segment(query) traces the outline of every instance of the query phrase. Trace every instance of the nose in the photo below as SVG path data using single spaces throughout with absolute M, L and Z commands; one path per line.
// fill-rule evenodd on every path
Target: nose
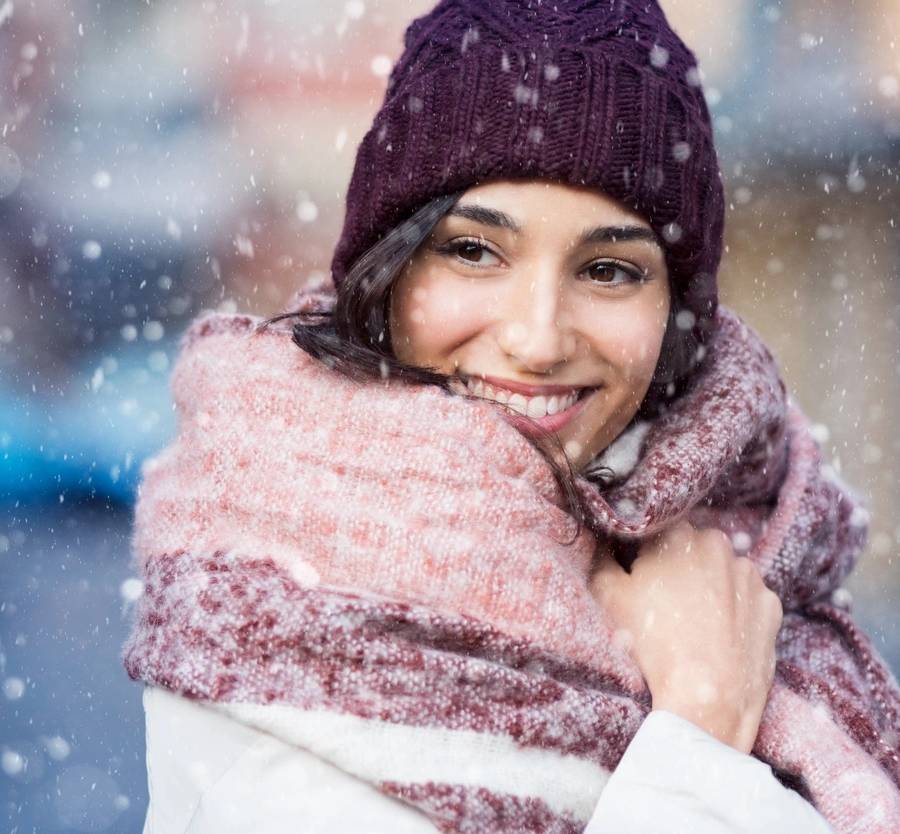
M 566 309 L 563 282 L 555 271 L 545 270 L 521 282 L 512 282 L 512 291 L 500 329 L 499 343 L 502 350 L 526 371 L 537 373 L 547 373 L 570 358 L 575 350 L 575 338 L 571 324 L 571 318 Z

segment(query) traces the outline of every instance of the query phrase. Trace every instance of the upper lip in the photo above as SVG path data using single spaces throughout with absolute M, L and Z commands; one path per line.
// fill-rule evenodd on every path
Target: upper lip
M 571 385 L 532 385 L 512 380 L 480 374 L 460 374 L 463 380 L 478 379 L 495 388 L 503 389 L 531 397 L 542 395 L 553 396 L 563 395 L 595 386 Z

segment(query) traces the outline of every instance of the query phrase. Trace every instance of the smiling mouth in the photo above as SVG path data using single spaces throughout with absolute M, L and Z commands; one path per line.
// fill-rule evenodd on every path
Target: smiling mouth
M 540 425 L 545 421 L 554 424 L 560 422 L 556 419 L 551 421 L 547 419 L 566 416 L 564 422 L 568 422 L 568 412 L 573 411 L 575 406 L 599 387 L 574 387 L 567 389 L 562 386 L 554 386 L 560 393 L 529 395 L 495 384 L 488 383 L 485 378 L 462 376 L 451 380 L 450 387 L 454 392 L 499 403 L 517 414 L 535 421 Z M 545 428 L 555 428 L 548 424 Z

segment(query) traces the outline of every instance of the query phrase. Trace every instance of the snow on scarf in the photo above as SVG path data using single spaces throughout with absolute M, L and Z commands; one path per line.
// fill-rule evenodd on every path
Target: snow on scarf
M 354 383 L 294 347 L 286 326 L 254 333 L 258 318 L 208 314 L 192 323 L 171 379 L 180 420 L 177 440 L 144 466 L 134 531 L 134 557 L 146 587 L 124 655 L 130 677 L 196 699 L 307 750 L 427 814 L 442 832 L 578 832 L 586 825 L 605 783 L 651 706 L 647 685 L 588 590 L 597 539 L 587 528 L 568 546 L 574 527 L 545 459 L 486 402 L 470 402 L 432 387 L 383 382 Z M 713 340 L 690 388 L 667 414 L 624 433 L 602 457 L 618 474 L 603 488 L 579 478 L 599 538 L 635 541 L 682 518 L 729 531 L 738 553 L 750 556 L 785 604 L 775 678 L 753 753 L 815 805 L 840 834 L 900 832 L 900 689 L 868 638 L 854 625 L 841 584 L 866 542 L 867 514 L 821 459 L 805 418 L 787 396 L 772 357 L 755 333 L 733 313 L 721 307 Z

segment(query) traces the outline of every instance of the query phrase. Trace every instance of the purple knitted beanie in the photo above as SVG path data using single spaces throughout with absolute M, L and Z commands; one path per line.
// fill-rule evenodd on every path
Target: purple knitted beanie
M 337 287 L 357 259 L 389 230 L 433 198 L 492 179 L 538 177 L 596 188 L 642 215 L 660 236 L 679 306 L 694 313 L 696 335 L 703 341 L 717 304 L 716 275 L 722 251 L 724 198 L 711 124 L 694 55 L 672 29 L 655 0 L 441 0 L 431 12 L 413 21 L 405 32 L 405 50 L 391 72 L 383 104 L 358 149 L 348 193 L 344 227 L 333 256 L 332 277 Z

